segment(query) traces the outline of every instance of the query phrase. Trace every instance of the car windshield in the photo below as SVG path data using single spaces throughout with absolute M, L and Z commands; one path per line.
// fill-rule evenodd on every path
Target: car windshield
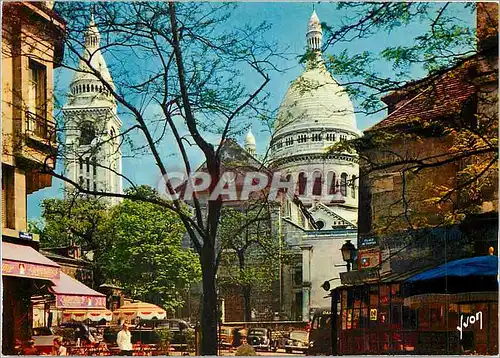
M 266 335 L 264 330 L 250 330 L 249 333 L 249 335 L 262 336 Z
M 290 333 L 290 337 L 291 339 L 300 340 L 307 340 L 308 338 L 308 333 L 304 331 L 294 331 Z

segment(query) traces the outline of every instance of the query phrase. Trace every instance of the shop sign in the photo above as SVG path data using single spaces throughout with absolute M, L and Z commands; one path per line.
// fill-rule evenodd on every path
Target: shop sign
M 59 267 L 46 266 L 37 264 L 28 263 L 6 260 L 2 260 L 2 274 L 10 276 L 14 276 L 32 278 L 37 278 L 51 280 L 59 280 L 60 276 L 60 271 Z
M 460 315 L 460 324 L 461 325 L 457 326 L 457 329 L 460 333 L 460 339 L 462 339 L 463 328 L 464 329 L 465 329 L 473 325 L 477 322 L 479 322 L 479 327 L 481 331 L 482 329 L 482 312 L 478 311 L 475 315 L 471 315 L 467 316 L 464 319 L 464 314 Z
M 359 263 L 358 265 L 358 269 L 361 270 L 378 266 L 380 263 L 381 259 L 381 255 L 379 250 L 371 250 L 367 251 L 359 251 L 358 256 Z
M 27 240 L 33 240 L 33 235 L 32 233 L 19 231 L 19 238 Z
M 370 320 L 372 321 L 376 321 L 377 319 L 377 309 L 370 309 Z
M 378 245 L 378 238 L 376 237 L 360 237 L 358 240 L 358 248 L 361 249 L 367 248 L 371 248 Z
M 73 295 L 56 295 L 56 307 L 61 308 L 106 308 L 106 298 L 104 297 L 87 296 Z

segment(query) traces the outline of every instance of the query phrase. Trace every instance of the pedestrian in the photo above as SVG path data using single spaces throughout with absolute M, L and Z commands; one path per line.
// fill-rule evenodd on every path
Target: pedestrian
M 23 349 L 23 355 L 40 355 L 40 354 L 37 348 L 35 348 L 35 341 L 33 340 L 29 340 L 27 345 L 28 346 Z
M 61 337 L 56 337 L 53 341 L 53 355 L 64 356 L 68 355 L 67 352 L 67 348 L 63 345 Z
M 242 333 L 241 336 L 241 344 L 237 349 L 235 353 L 235 356 L 255 356 L 257 355 L 254 349 L 251 345 L 248 344 L 247 339 L 246 333 Z
M 120 355 L 125 356 L 132 356 L 133 347 L 131 341 L 131 333 L 128 328 L 128 326 L 125 322 L 122 326 L 122 330 L 119 331 L 117 335 L 117 344 L 120 350 Z

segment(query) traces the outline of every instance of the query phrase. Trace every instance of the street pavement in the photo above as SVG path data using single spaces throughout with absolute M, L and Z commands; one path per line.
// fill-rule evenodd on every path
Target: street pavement
M 283 350 L 279 350 L 276 352 L 268 352 L 258 351 L 256 352 L 258 356 L 305 356 L 305 354 L 297 352 L 298 353 L 287 353 Z M 221 354 L 223 356 L 234 356 L 234 352 L 224 351 L 222 351 Z

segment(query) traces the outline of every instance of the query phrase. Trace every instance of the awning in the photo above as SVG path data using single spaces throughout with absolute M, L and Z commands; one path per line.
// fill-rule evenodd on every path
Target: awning
M 74 279 L 61 271 L 60 280 L 58 284 L 49 289 L 56 295 L 56 308 L 76 308 L 80 309 L 85 308 L 106 308 L 106 296 L 88 287 L 82 283 Z
M 457 260 L 443 264 L 435 268 L 416 275 L 408 279 L 407 282 L 412 282 L 436 279 L 447 277 L 491 276 L 497 276 L 498 272 L 498 257 L 493 255 L 486 256 L 482 256 Z
M 63 310 L 63 322 L 76 321 L 84 321 L 88 319 L 97 322 L 102 320 L 111 321 L 112 319 L 112 312 L 106 309 L 88 309 L 84 310 Z
M 437 293 L 423 294 L 411 296 L 404 299 L 404 305 L 414 309 L 422 306 L 425 304 L 446 304 L 444 305 L 461 303 L 484 302 L 498 302 L 498 292 L 490 291 L 488 292 L 469 292 L 450 294 L 441 294 Z
M 49 280 L 57 284 L 60 278 L 60 267 L 58 264 L 41 254 L 30 246 L 20 245 L 4 242 L 2 242 L 2 274 L 8 276 L 12 276 L 28 278 Z
M 147 320 L 156 319 L 164 319 L 166 316 L 166 311 L 160 307 L 153 304 L 148 303 L 140 301 L 133 302 L 127 302 L 117 310 L 113 311 L 113 315 L 115 320 L 121 319 L 130 320 L 134 319 L 137 317 L 141 319 Z

